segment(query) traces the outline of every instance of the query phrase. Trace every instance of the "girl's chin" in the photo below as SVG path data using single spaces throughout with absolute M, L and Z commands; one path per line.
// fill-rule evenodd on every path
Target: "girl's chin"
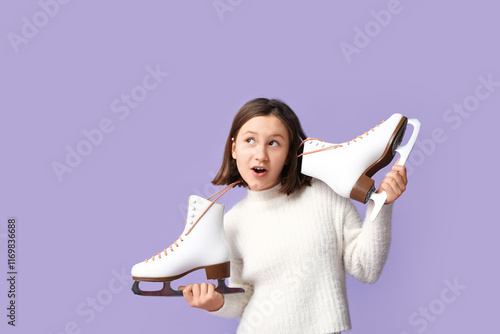
M 279 179 L 278 181 L 271 184 L 267 183 L 251 184 L 247 182 L 248 186 L 249 189 L 253 191 L 262 191 L 270 189 L 277 185 L 279 183 Z

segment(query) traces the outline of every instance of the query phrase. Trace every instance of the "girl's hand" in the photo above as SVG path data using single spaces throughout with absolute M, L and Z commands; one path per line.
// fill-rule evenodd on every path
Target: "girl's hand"
M 219 310 L 223 306 L 224 302 L 224 298 L 219 292 L 215 291 L 215 285 L 213 284 L 201 283 L 203 284 L 190 284 L 187 286 L 179 286 L 179 290 L 183 290 L 183 295 L 191 307 L 200 308 L 210 312 Z
M 407 177 L 406 168 L 403 166 L 397 165 L 397 162 L 392 168 L 390 172 L 386 174 L 386 176 L 380 185 L 376 193 L 380 193 L 385 190 L 387 194 L 387 199 L 385 203 L 388 204 L 393 202 L 402 195 L 402 194 L 406 189 L 407 181 Z

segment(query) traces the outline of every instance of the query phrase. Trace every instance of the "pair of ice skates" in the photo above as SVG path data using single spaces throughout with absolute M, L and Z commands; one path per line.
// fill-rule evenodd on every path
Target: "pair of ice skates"
M 370 199 L 376 203 L 369 219 L 375 220 L 387 198 L 385 192 L 376 195 L 372 176 L 391 162 L 397 151 L 401 155 L 398 164 L 404 165 L 416 141 L 421 126 L 417 119 L 408 119 L 400 114 L 394 114 L 386 121 L 353 140 L 340 144 L 331 144 L 316 138 L 309 138 L 304 141 L 301 166 L 301 173 L 324 181 L 339 195 L 365 203 Z M 199 269 L 205 269 L 207 279 L 218 279 L 218 285 L 215 290 L 222 294 L 241 293 L 245 291 L 240 288 L 231 288 L 226 286 L 225 279 L 230 276 L 229 248 L 223 226 L 224 206 L 214 202 L 239 182 L 235 182 L 206 199 L 193 195 L 188 199 L 188 215 L 183 233 L 172 245 L 151 258 L 135 265 L 131 270 L 134 281 L 132 289 L 135 294 L 149 296 L 182 296 L 182 292 L 171 288 L 171 282 Z M 163 289 L 155 291 L 144 291 L 139 288 L 139 281 L 163 282 Z M 400 145 L 408 123 L 415 128 L 406 146 Z M 209 200 L 216 195 L 219 195 L 213 202 Z

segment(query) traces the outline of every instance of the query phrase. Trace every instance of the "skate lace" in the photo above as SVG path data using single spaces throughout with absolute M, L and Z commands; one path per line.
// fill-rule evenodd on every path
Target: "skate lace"
M 221 197 L 228 191 L 236 185 L 241 182 L 241 179 L 225 187 L 214 194 L 208 197 L 207 200 L 209 200 L 215 196 L 220 195 L 216 198 L 215 198 L 201 214 L 193 224 L 189 230 L 185 234 L 186 237 L 189 234 L 203 216 L 217 200 Z M 154 255 L 150 258 L 154 262 L 157 255 L 160 260 L 163 253 L 167 257 L 167 249 L 170 249 L 173 253 L 174 247 L 179 247 L 178 241 L 183 243 L 182 234 L 175 242 L 156 255 Z M 146 259 L 145 262 L 148 263 L 149 259 Z M 188 223 L 186 218 L 185 225 Z
M 334 144 L 336 145 L 332 145 L 315 150 L 307 152 L 302 153 L 296 157 L 298 158 L 304 155 L 310 154 L 326 150 L 333 148 L 343 147 L 343 145 L 339 144 Z M 326 143 L 327 142 L 318 138 L 308 138 L 304 140 L 303 140 L 301 144 L 299 146 L 299 150 L 302 145 L 304 145 L 307 141 L 311 141 L 314 140 Z M 352 140 L 352 142 L 356 142 L 356 139 L 363 139 L 362 135 L 360 135 L 350 141 L 346 142 L 347 145 L 350 145 Z M 375 128 L 379 127 L 380 125 L 386 121 L 382 120 L 381 123 L 376 125 Z M 370 132 L 364 132 L 364 135 L 368 136 Z M 375 130 L 376 129 L 372 128 L 368 131 L 374 132 Z

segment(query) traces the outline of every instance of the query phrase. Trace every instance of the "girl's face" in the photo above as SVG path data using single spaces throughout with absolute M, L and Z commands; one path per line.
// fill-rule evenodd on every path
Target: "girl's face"
M 251 119 L 242 126 L 232 144 L 232 156 L 236 161 L 237 167 L 240 174 L 251 190 L 258 191 L 269 189 L 280 183 L 282 170 L 287 161 L 289 146 L 289 137 L 286 127 L 280 119 L 273 115 L 267 116 L 258 116 Z

